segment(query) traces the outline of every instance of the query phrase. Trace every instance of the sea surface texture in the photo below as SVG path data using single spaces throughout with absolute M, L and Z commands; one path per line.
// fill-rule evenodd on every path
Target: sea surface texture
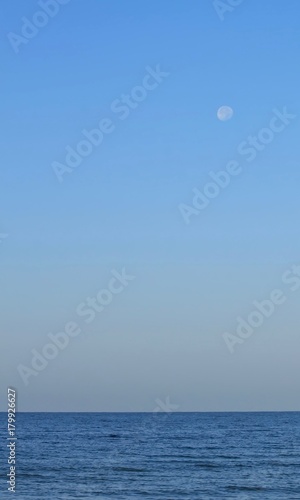
M 8 471 L 7 458 L 7 414 L 0 414 L 1 432 L 1 475 L 0 498 L 40 500 L 99 499 L 132 500 L 215 500 L 220 499 L 259 500 L 300 500 L 300 413 L 158 413 L 149 414 L 83 414 L 49 414 L 17 414 L 17 483 L 16 494 L 7 492 L 6 475 Z

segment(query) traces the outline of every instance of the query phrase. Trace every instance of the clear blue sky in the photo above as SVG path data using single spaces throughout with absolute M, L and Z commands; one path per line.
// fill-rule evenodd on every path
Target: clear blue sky
M 16 55 L 6 35 L 10 32 L 21 34 L 23 16 L 31 20 L 39 7 L 36 1 L 15 0 L 1 4 L 1 55 L 4 72 L 1 78 L 2 147 L 0 232 L 9 234 L 0 246 L 3 349 L 1 353 L 1 390 L 11 383 L 19 388 L 21 410 L 153 410 L 155 399 L 169 396 L 183 410 L 298 409 L 299 295 L 295 294 L 231 357 L 222 338 L 223 331 L 234 331 L 236 317 L 251 311 L 253 300 L 267 299 L 272 288 L 280 287 L 281 274 L 300 259 L 300 243 L 298 227 L 299 199 L 299 1 L 246 0 L 220 20 L 210 0 L 147 2 L 138 1 L 70 0 Z M 112 271 L 124 268 L 136 277 L 124 291 L 42 372 L 25 388 L 16 369 L 19 363 L 30 366 L 31 349 L 42 349 L 49 332 L 58 332 L 65 323 L 75 318 L 76 305 L 106 287 Z M 297 117 L 249 164 L 243 159 L 243 172 L 187 226 L 177 206 L 182 203 L 191 204 L 194 188 L 204 189 L 211 171 L 223 170 L 229 161 L 238 158 L 237 145 L 269 124 L 274 108 L 286 108 Z M 66 145 L 76 147 L 84 129 L 94 129 L 102 118 L 111 118 L 115 130 L 59 184 L 51 166 L 54 161 L 64 162 Z M 159 66 L 170 75 L 123 120 L 111 110 L 111 104 L 143 81 L 149 67 Z M 233 107 L 234 116 L 228 123 L 217 120 L 217 109 L 223 104 Z

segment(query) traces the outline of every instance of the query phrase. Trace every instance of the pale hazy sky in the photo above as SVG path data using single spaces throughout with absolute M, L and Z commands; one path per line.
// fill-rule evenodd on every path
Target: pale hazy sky
M 88 1 L 72 0 L 15 52 L 5 33 L 21 34 L 23 16 L 31 20 L 39 8 L 37 2 L 17 0 L 2 5 L 0 50 L 6 73 L 1 78 L 3 130 L 0 234 L 8 234 L 0 243 L 1 289 L 1 320 L 0 389 L 3 396 L 8 385 L 18 387 L 20 411 L 151 411 L 169 396 L 179 411 L 276 410 L 299 410 L 299 310 L 300 293 L 281 279 L 300 259 L 299 214 L 299 72 L 298 63 L 300 2 L 244 1 L 220 20 L 211 1 Z M 286 299 L 231 355 L 222 336 L 224 332 L 235 334 L 239 316 L 245 319 L 254 310 L 253 301 L 268 300 L 273 289 L 281 289 Z M 194 187 L 202 192 L 211 180 L 209 173 L 224 170 L 230 160 L 238 161 L 241 172 L 186 224 L 179 205 L 192 205 Z M 66 165 L 66 146 L 76 147 L 84 137 L 82 130 L 95 129 L 105 119 L 103 141 L 59 182 L 53 169 L 53 161 Z M 76 322 L 80 331 L 70 324 L 67 347 L 54 353 L 46 368 L 28 376 L 26 386 L 17 369 L 20 364 L 32 369 L 33 348 L 40 353 L 46 344 L 70 322 Z M 270 125 L 275 110 L 283 112 L 293 115 L 283 127 L 266 146 L 257 145 L 254 161 L 238 152 L 239 145 Z M 217 120 L 217 111 L 223 104 L 232 107 L 235 115 L 227 122 Z M 93 300 L 101 289 L 111 290 L 99 294 L 103 308 Z M 0 398 L 0 410 L 6 410 L 5 397 Z M 125 101 L 132 91 L 137 100 Z M 158 76 L 157 64 L 164 76 Z M 67 342 L 65 333 L 59 340 Z M 136 90 L 142 84 L 147 88 Z

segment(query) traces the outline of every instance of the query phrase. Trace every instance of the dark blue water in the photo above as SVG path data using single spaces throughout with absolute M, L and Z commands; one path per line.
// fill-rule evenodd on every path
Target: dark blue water
M 179 414 L 18 414 L 17 471 L 17 494 L 6 493 L 7 455 L 5 421 L 8 415 L 1 413 L 1 472 L 0 498 L 38 499 L 42 500 L 93 499 L 144 499 L 148 500 L 207 499 L 271 500 L 300 499 L 300 413 L 245 413 L 201 414 L 197 413 Z

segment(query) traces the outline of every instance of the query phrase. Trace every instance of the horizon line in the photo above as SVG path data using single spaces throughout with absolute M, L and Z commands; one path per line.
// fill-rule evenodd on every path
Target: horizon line
M 300 410 L 230 410 L 208 411 L 199 411 L 195 410 L 183 411 L 172 411 L 168 412 L 160 411 L 155 412 L 153 411 L 29 411 L 31 410 L 23 411 L 19 411 L 17 410 L 16 414 L 25 413 L 36 413 L 40 414 L 53 413 L 64 413 L 71 414 L 69 413 L 80 414 L 85 414 L 89 413 L 94 414 L 155 414 L 155 415 L 159 414 L 163 415 L 195 413 L 204 414 L 208 414 L 241 413 L 300 413 Z M 6 414 L 8 411 L 0 411 L 0 415 L 2 413 Z

